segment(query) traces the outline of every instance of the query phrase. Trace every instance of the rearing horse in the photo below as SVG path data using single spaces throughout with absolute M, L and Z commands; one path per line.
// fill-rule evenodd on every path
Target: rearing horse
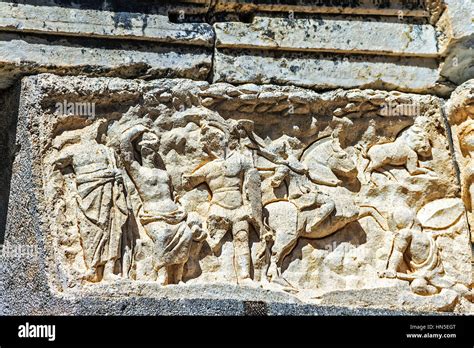
M 275 235 L 268 275 L 273 280 L 279 277 L 281 266 L 285 257 L 290 254 L 300 237 L 315 239 L 323 238 L 336 232 L 348 224 L 358 219 L 359 215 L 358 208 L 354 206 L 353 211 L 341 215 L 336 209 L 332 198 L 320 192 L 316 184 L 336 187 L 343 182 L 337 176 L 352 179 L 358 175 L 356 164 L 342 148 L 337 137 L 329 136 L 318 140 L 305 149 L 300 157 L 300 161 L 308 170 L 306 181 L 309 185 L 306 191 L 308 195 L 318 196 L 315 201 L 320 207 L 311 206 L 303 211 L 298 207 L 298 203 L 286 192 L 286 197 L 280 197 L 268 202 L 264 207 L 267 225 L 275 231 Z M 287 188 L 295 181 L 299 181 L 304 175 L 294 173 L 287 178 Z M 314 221 L 309 227 L 307 221 Z

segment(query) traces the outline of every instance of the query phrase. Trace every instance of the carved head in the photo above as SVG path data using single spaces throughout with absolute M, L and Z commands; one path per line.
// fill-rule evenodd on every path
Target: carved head
M 210 154 L 217 158 L 221 158 L 225 157 L 226 151 L 228 147 L 229 143 L 230 135 L 227 126 L 219 123 L 213 122 L 205 122 L 201 129 L 201 140 L 206 151 Z
M 328 164 L 330 168 L 335 174 L 340 175 L 346 177 L 356 177 L 358 173 L 357 166 L 355 162 L 351 158 L 349 155 L 341 146 L 338 139 L 333 139 L 331 143 L 331 147 L 332 152 L 328 160 Z
M 228 148 L 231 150 L 237 149 L 242 143 L 242 139 L 246 139 L 249 141 L 254 140 L 253 134 L 254 127 L 254 123 L 252 120 L 244 119 L 235 121 L 231 121 L 230 128 L 230 132 L 228 144 Z
M 144 132 L 142 137 L 138 144 L 138 149 L 140 152 L 142 160 L 142 165 L 150 167 L 155 167 L 156 160 L 156 156 L 158 152 L 160 143 L 159 138 L 155 133 L 151 132 Z
M 393 227 L 399 230 L 411 228 L 416 224 L 417 220 L 415 213 L 413 210 L 407 207 L 403 206 L 402 206 L 395 209 L 392 214 L 392 223 Z
M 89 141 L 96 142 L 100 142 L 100 140 L 101 136 L 105 134 L 106 132 L 107 121 L 105 119 L 101 119 L 82 129 L 81 136 L 81 141 L 85 142 Z
M 105 119 L 101 119 L 81 129 L 71 130 L 63 132 L 63 133 L 55 138 L 52 145 L 55 149 L 59 150 L 69 145 L 80 143 L 88 143 L 92 142 L 97 143 L 101 143 L 101 137 L 105 135 L 106 131 L 107 122 Z
M 432 147 L 427 134 L 422 128 L 417 125 L 413 125 L 408 132 L 409 135 L 407 139 L 408 145 L 418 154 L 423 157 L 427 157 L 431 156 L 432 152 L 431 151 Z
M 201 138 L 205 151 L 217 158 L 224 158 L 229 149 L 231 151 L 238 148 L 241 144 L 241 140 L 245 138 L 248 140 L 253 136 L 254 125 L 253 121 L 244 119 L 235 121 L 235 120 L 223 120 L 206 120 L 201 123 Z
M 416 137 L 413 142 L 413 147 L 416 152 L 423 157 L 427 157 L 431 156 L 432 152 L 431 150 L 432 148 L 429 139 L 428 139 L 424 137 Z

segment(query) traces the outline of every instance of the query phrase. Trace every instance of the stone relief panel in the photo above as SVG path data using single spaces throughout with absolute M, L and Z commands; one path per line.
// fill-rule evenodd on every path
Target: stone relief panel
M 184 287 L 196 284 L 231 284 L 288 292 L 310 303 L 333 291 L 403 287 L 415 297 L 470 298 L 469 287 L 471 280 L 469 232 L 439 99 L 431 96 L 364 90 L 337 91 L 321 93 L 291 87 L 215 84 L 178 79 L 135 82 L 113 79 L 94 79 L 71 90 L 63 80 L 45 75 L 51 87 L 44 99 L 38 121 L 44 206 L 53 256 L 54 277 L 63 289 L 105 289 L 109 287 L 155 285 Z M 54 106 L 65 92 L 73 103 L 87 99 L 96 103 L 95 117 L 58 113 Z
M 458 163 L 460 171 L 461 193 L 461 198 L 463 199 L 467 212 L 470 225 L 474 224 L 473 207 L 473 194 L 474 190 L 473 181 L 474 163 L 472 159 L 474 148 L 474 82 L 472 79 L 457 88 L 453 93 L 451 98 L 447 104 L 446 109 L 447 116 L 452 130 L 453 145 L 456 155 L 456 162 Z M 471 232 L 471 240 L 474 242 L 473 236 Z

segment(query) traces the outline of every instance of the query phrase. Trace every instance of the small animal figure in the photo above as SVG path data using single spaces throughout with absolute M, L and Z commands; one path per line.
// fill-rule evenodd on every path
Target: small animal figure
M 387 165 L 398 166 L 405 166 L 408 171 L 411 175 L 422 174 L 426 174 L 431 171 L 427 169 L 418 167 L 418 156 L 427 157 L 431 156 L 431 145 L 426 132 L 416 125 L 407 130 L 393 142 L 384 144 L 378 144 L 371 147 L 367 152 L 366 157 L 370 160 L 366 169 L 370 180 L 371 173 Z

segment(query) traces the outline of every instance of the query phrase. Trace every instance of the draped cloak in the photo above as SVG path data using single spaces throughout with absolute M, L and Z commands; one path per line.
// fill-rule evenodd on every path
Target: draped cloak
M 85 262 L 89 269 L 105 264 L 107 261 L 120 258 L 121 254 L 121 241 L 123 232 L 123 228 L 127 220 L 127 206 L 121 174 L 119 170 L 115 169 L 107 169 L 85 174 L 77 175 L 76 179 L 78 195 L 77 194 L 78 212 L 84 217 L 79 219 L 79 225 L 83 246 Z

